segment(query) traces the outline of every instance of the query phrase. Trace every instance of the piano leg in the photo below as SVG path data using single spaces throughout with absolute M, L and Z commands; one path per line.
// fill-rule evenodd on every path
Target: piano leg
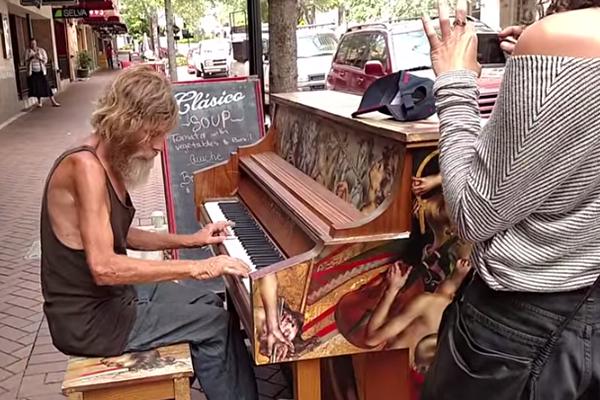
M 294 390 L 295 400 L 321 400 L 320 359 L 312 359 L 310 360 L 302 360 L 294 362 Z
M 406 349 L 398 350 L 379 352 L 381 351 L 357 354 L 352 356 L 359 395 L 360 400 L 410 400 L 409 352 Z

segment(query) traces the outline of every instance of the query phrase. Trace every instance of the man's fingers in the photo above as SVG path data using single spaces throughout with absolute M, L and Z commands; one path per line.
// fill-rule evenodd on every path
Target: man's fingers
M 424 16 L 420 19 L 422 20 L 423 28 L 430 44 L 430 48 L 434 49 L 440 46 L 440 41 L 435 30 L 429 17 L 428 16 Z
M 207 238 L 206 241 L 208 245 L 217 245 L 223 243 L 226 239 L 228 237 L 224 236 L 211 236 Z
M 442 40 L 446 39 L 452 35 L 452 29 L 449 18 L 449 12 L 447 7 L 443 0 L 438 0 L 438 5 L 439 21 Z

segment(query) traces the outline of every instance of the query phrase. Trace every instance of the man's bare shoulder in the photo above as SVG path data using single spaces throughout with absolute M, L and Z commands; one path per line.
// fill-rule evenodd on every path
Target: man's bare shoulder
M 100 161 L 94 154 L 88 151 L 82 151 L 73 154 L 66 157 L 61 166 L 66 173 L 71 177 L 73 182 L 76 184 L 83 182 L 87 184 L 100 185 L 104 186 L 106 183 L 106 176 L 104 168 Z
M 600 11 L 593 9 L 582 9 L 554 14 L 546 17 L 527 28 L 520 37 L 515 48 L 514 55 L 541 55 L 571 57 L 590 58 L 600 57 L 600 34 L 595 33 L 600 22 Z

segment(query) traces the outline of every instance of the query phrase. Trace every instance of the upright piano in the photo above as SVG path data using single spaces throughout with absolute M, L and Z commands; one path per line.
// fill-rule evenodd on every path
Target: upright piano
M 225 220 L 234 221 L 233 238 L 218 247 L 217 252 L 242 259 L 253 269 L 248 279 L 225 277 L 228 297 L 251 340 L 254 360 L 258 364 L 294 362 L 294 398 L 301 400 L 406 400 L 410 398 L 411 376 L 415 373 L 419 355 L 415 355 L 418 342 L 438 330 L 408 321 L 394 333 L 392 320 L 400 321 L 409 303 L 424 293 L 433 293 L 441 278 L 448 275 L 462 244 L 455 239 L 444 212 L 443 197 L 435 178 L 439 176 L 437 160 L 438 121 L 436 117 L 413 123 L 396 122 L 376 113 L 356 120 L 349 116 L 358 108 L 360 97 L 336 92 L 305 92 L 270 96 L 274 108 L 272 128 L 254 145 L 239 148 L 226 162 L 194 173 L 196 214 L 202 224 Z M 380 306 L 385 293 L 408 271 L 407 266 L 413 266 L 390 306 Z M 414 179 L 425 179 L 432 188 L 416 197 L 411 189 Z M 399 269 L 393 275 L 391 269 L 396 261 Z

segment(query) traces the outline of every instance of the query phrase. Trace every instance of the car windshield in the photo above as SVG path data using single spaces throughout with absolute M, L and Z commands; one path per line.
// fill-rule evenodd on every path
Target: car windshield
M 207 54 L 215 52 L 228 52 L 229 50 L 229 43 L 225 41 L 221 41 L 217 42 L 208 42 L 204 43 L 201 45 L 201 49 L 202 53 Z
M 337 47 L 338 40 L 334 34 L 324 33 L 326 34 L 317 34 L 309 36 L 298 36 L 297 41 L 298 52 L 297 55 L 300 58 L 305 58 L 326 55 L 333 55 Z
M 392 35 L 392 39 L 397 65 L 399 70 L 408 70 L 424 66 L 429 67 L 431 66 L 430 52 L 430 45 L 424 31 L 414 31 L 410 32 L 396 33 Z

